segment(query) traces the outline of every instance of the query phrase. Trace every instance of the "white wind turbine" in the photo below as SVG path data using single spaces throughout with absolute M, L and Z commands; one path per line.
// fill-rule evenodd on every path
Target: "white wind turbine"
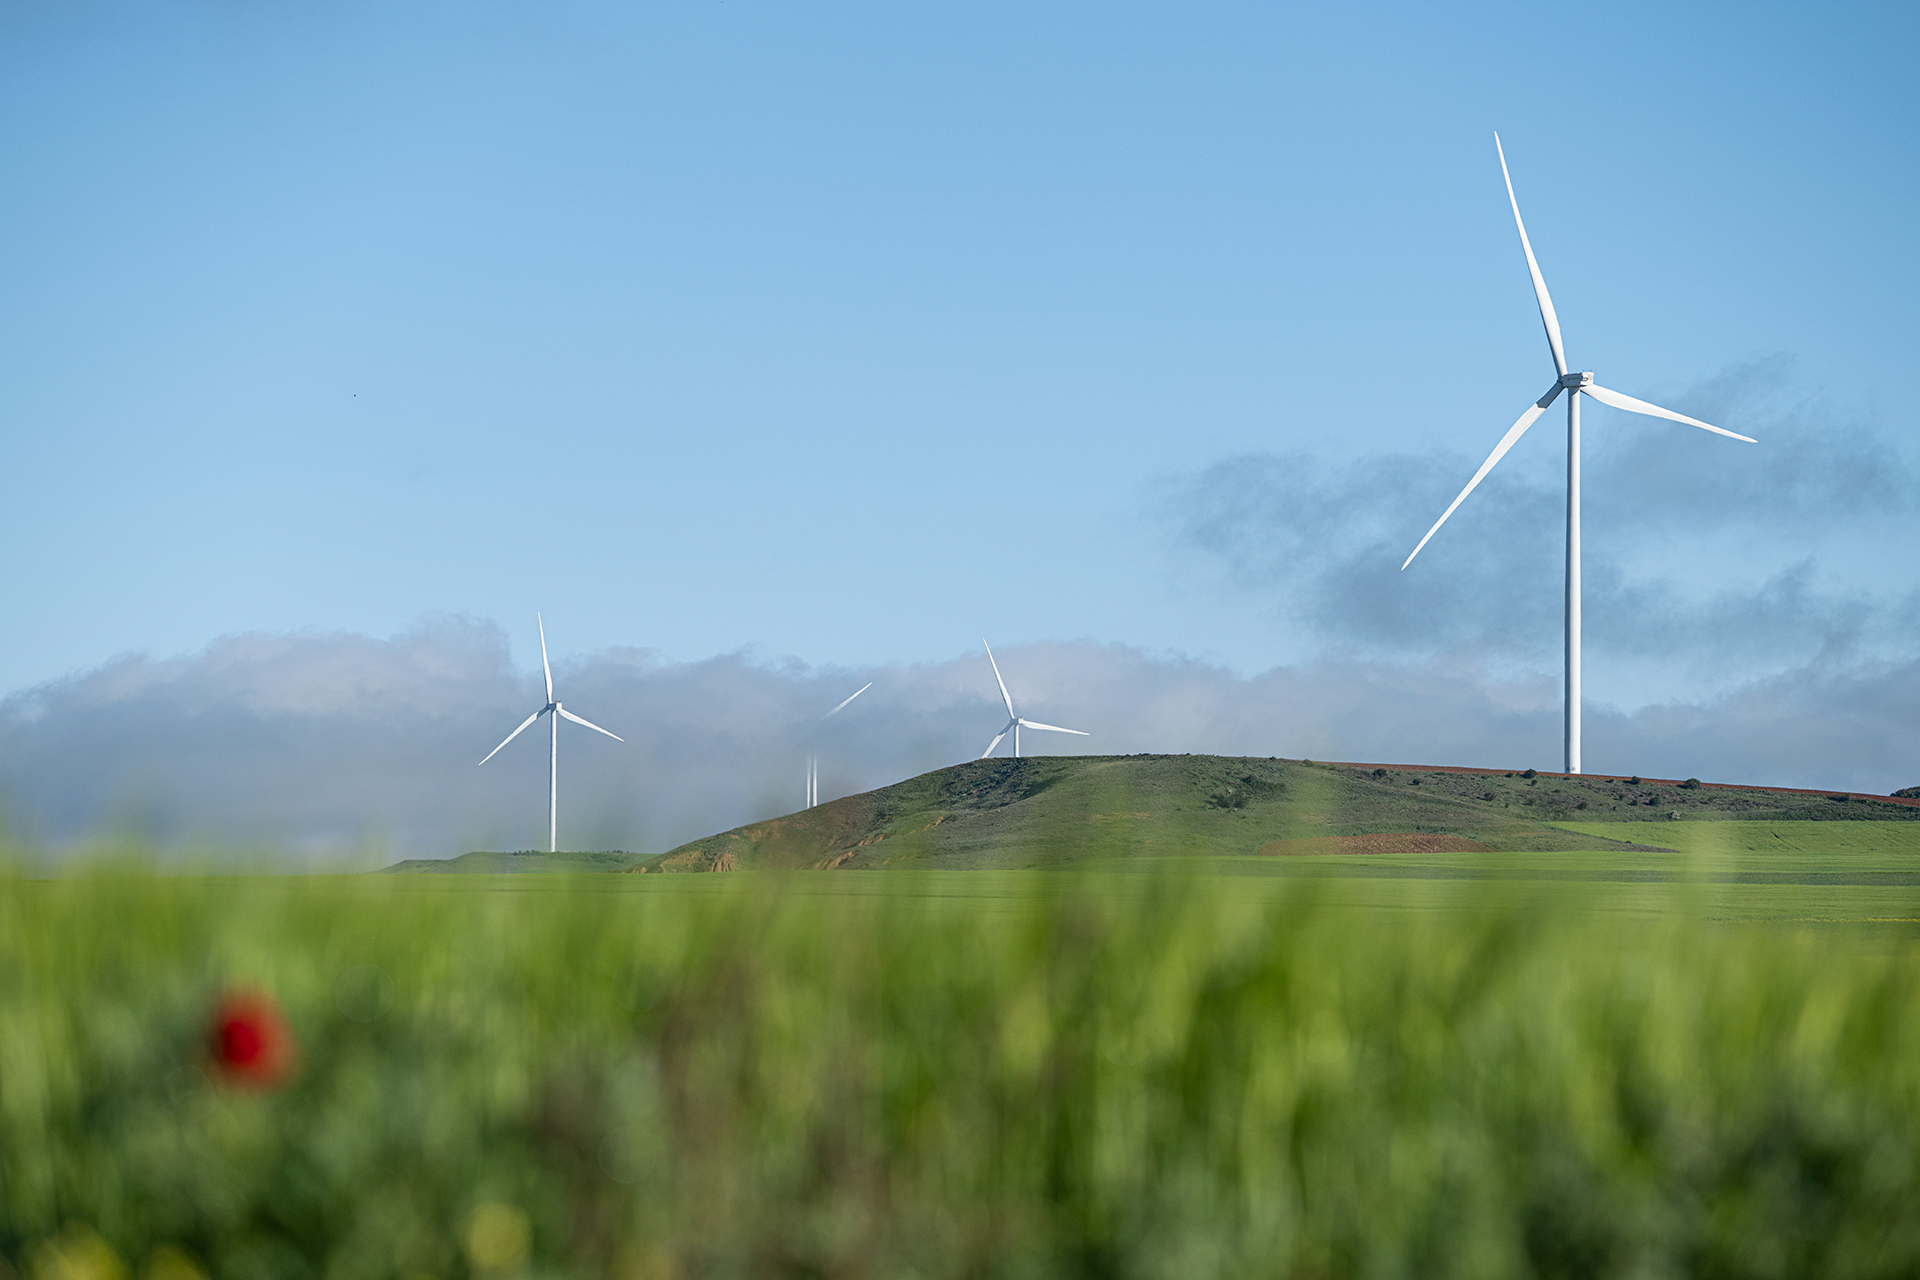
M 523 731 L 542 716 L 552 713 L 554 717 L 550 725 L 550 793 L 549 816 L 550 852 L 557 852 L 557 723 L 562 717 L 620 741 L 625 740 L 567 710 L 554 698 L 552 677 L 545 644 L 543 619 L 537 614 L 548 703 L 527 718 L 479 763 L 483 765 Z
M 1611 407 L 1692 425 L 1733 439 L 1756 444 L 1753 439 L 1596 385 L 1591 372 L 1569 372 L 1556 313 L 1524 228 L 1497 133 L 1496 147 L 1532 284 L 1558 377 L 1552 387 L 1519 417 L 1464 488 L 1402 564 L 1404 569 L 1496 464 L 1563 391 L 1568 393 L 1568 421 L 1565 616 L 1565 773 L 1581 773 L 1580 396 L 1585 395 Z
M 818 791 L 818 754 L 810 754 L 808 760 L 806 795 L 806 807 L 810 808 L 819 804 Z M 868 689 L 872 687 L 873 682 L 869 682 L 826 713 L 822 720 L 830 719 Z
M 1090 736 L 1087 732 L 1063 728 L 1031 721 L 1018 716 L 1004 681 L 998 670 L 989 645 L 982 639 L 985 647 L 1010 718 L 1008 723 L 990 742 L 980 758 L 988 757 L 1010 731 L 1014 734 L 1014 747 L 1015 759 L 1020 757 L 1019 731 L 1022 727 L 1039 730 L 1062 732 L 1084 736 Z

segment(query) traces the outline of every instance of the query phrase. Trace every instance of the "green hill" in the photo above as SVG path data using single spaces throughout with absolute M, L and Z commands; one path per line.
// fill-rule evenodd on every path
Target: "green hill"
M 619 851 L 549 853 L 544 851 L 526 850 L 511 852 L 474 851 L 450 859 L 409 859 L 381 869 L 386 872 L 429 873 L 488 873 L 575 872 L 624 870 L 643 856 Z
M 1920 800 L 1612 777 L 1189 755 L 1037 757 L 975 761 L 701 839 L 654 857 L 622 852 L 472 852 L 448 860 L 407 860 L 384 869 L 391 872 L 480 873 L 718 870 L 740 868 L 1017 868 L 1115 857 L 1335 853 L 1456 853 L 1671 848 L 1677 844 L 1672 822 L 1737 819 L 1773 822 L 1920 821 Z
M 1331 853 L 1610 850 L 1662 848 L 1661 831 L 1674 821 L 1733 818 L 1775 820 L 1920 820 L 1920 805 L 1889 799 L 1621 778 L 1322 763 L 1274 759 L 1144 755 L 1121 757 L 1043 757 L 974 761 L 691 842 L 633 866 L 632 871 L 697 871 L 742 868 L 1018 868 L 1114 857 Z M 1629 841 L 1564 829 L 1555 823 L 1631 823 L 1646 834 Z

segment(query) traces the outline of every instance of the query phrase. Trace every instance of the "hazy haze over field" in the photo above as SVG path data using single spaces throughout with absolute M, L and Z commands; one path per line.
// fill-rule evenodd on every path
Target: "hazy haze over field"
M 14 485 L 0 511 L 0 561 L 15 622 L 1 640 L 0 805 L 21 834 L 58 842 L 105 828 L 328 849 L 362 838 L 411 854 L 536 843 L 544 828 L 544 776 L 533 731 L 481 771 L 472 763 L 538 703 L 534 610 L 545 610 L 570 705 L 630 741 L 563 740 L 564 842 L 656 848 L 798 803 L 807 717 L 877 680 L 822 748 L 828 795 L 976 755 L 1000 722 L 977 636 L 1002 645 L 1023 712 L 1097 736 L 1034 736 L 1030 749 L 1210 751 L 1546 766 L 1558 761 L 1561 421 L 1557 405 L 1404 574 L 1398 563 L 1551 373 L 1489 137 L 1499 127 L 1575 368 L 1762 441 L 1755 447 L 1589 405 L 1586 412 L 1587 760 L 1591 768 L 1881 790 L 1920 782 L 1914 429 L 1897 396 L 1916 381 L 1920 100 L 1909 89 L 1913 9 L 1620 5 L 1555 11 L 1584 52 L 1570 71 L 1531 7 L 1040 6 L 451 4 L 255 7 L 182 0 L 150 6 L 15 6 L 0 14 L 0 116 L 12 179 L 0 208 L 0 383 Z

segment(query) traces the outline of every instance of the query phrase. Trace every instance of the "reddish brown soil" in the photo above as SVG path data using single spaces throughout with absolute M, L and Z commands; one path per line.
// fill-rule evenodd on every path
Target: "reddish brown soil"
M 1492 852 L 1489 846 L 1460 837 L 1427 833 L 1380 833 L 1357 835 L 1283 839 L 1263 843 L 1256 852 L 1262 856 L 1291 856 L 1341 854 L 1419 854 L 1473 852 Z

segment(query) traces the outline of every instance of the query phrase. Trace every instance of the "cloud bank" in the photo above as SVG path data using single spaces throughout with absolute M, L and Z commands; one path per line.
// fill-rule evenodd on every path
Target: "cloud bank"
M 163 848 L 221 848 L 298 857 L 358 852 L 363 860 L 452 855 L 467 849 L 545 847 L 545 724 L 524 734 L 481 769 L 475 763 L 544 699 L 538 676 L 515 668 L 498 628 L 460 619 L 433 619 L 389 640 L 335 633 L 229 636 L 195 655 L 161 661 L 130 657 L 0 702 L 0 790 L 15 837 L 53 851 L 108 834 L 133 836 Z M 820 752 L 825 798 L 878 786 L 978 755 L 1004 718 L 984 655 L 868 669 L 821 669 L 738 654 L 673 664 L 641 649 L 614 649 L 559 663 L 555 676 L 564 702 L 627 739 L 617 744 L 572 724 L 561 726 L 561 840 L 566 847 L 658 851 L 705 834 L 800 807 L 807 751 Z M 1532 767 L 1557 764 L 1558 682 L 1538 675 L 1496 680 L 1462 662 L 1321 659 L 1244 677 L 1211 665 L 1109 644 L 1066 643 L 1010 647 L 1001 662 L 1024 715 L 1091 731 L 1090 739 L 1028 734 L 1028 749 L 1094 753 L 1185 752 Z M 1920 662 L 1815 663 L 1743 684 L 1710 700 L 1588 712 L 1588 757 L 1596 770 L 1879 791 L 1920 783 Z M 833 722 L 820 715 L 868 679 L 875 687 Z
M 1911 654 L 1920 601 L 1906 557 L 1920 512 L 1920 475 L 1897 443 L 1817 399 L 1792 393 L 1778 360 L 1737 368 L 1670 400 L 1677 408 L 1760 436 L 1759 447 L 1597 407 L 1583 416 L 1583 603 L 1590 695 L 1628 708 L 1721 692 L 1805 668 L 1892 659 Z M 1354 658 L 1473 661 L 1495 671 L 1557 671 L 1561 643 L 1564 536 L 1564 434 L 1557 405 L 1474 493 L 1404 572 L 1401 563 L 1479 464 L 1480 456 L 1393 454 L 1339 463 L 1301 454 L 1233 457 L 1167 484 L 1161 512 L 1192 570 L 1218 587 L 1274 600 L 1282 627 L 1303 649 Z
M 1656 400 L 1761 437 L 1759 448 L 1607 411 L 1589 420 L 1586 476 L 1587 766 L 1599 771 L 1884 792 L 1920 783 L 1920 594 L 1905 558 L 1920 511 L 1920 474 L 1895 442 L 1792 390 L 1771 361 Z M 1295 658 L 1251 675 L 1175 654 L 1087 642 L 1010 646 L 1002 665 L 1026 716 L 1090 731 L 1090 739 L 1028 734 L 1028 751 L 1212 753 L 1525 768 L 1558 766 L 1562 455 L 1549 421 L 1517 449 L 1404 574 L 1398 565 L 1479 458 L 1396 455 L 1339 463 L 1302 455 L 1235 457 L 1168 482 L 1156 501 L 1193 588 L 1274 604 Z M 494 625 L 438 617 L 390 639 L 335 633 L 231 636 L 182 658 L 130 657 L 0 700 L 0 808 L 16 840 L 55 851 L 105 836 L 132 836 L 154 846 L 387 859 L 545 846 L 546 726 L 528 731 L 481 769 L 475 763 L 544 699 L 537 672 L 517 666 Z M 560 697 L 625 742 L 562 726 L 561 843 L 649 852 L 800 806 L 808 752 L 819 752 L 827 799 L 976 757 L 1005 718 L 984 654 L 964 649 L 945 662 L 823 669 L 743 651 L 688 663 L 622 647 L 560 662 Z M 833 722 L 821 715 L 868 680 L 875 687 Z

